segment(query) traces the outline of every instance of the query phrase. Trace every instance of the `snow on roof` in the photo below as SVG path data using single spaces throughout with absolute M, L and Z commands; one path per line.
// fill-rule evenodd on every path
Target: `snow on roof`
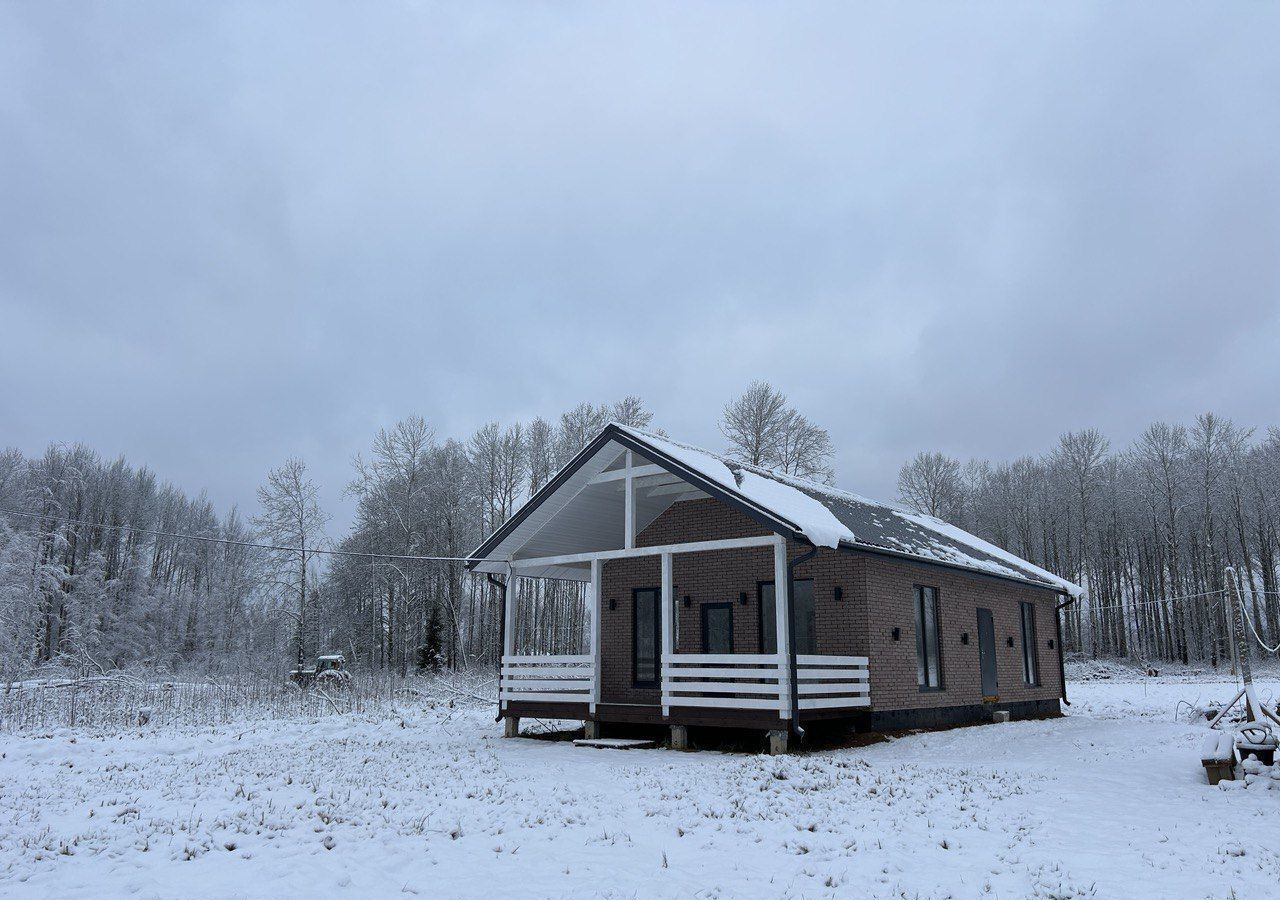
M 616 427 L 670 457 L 714 483 L 734 493 L 791 524 L 816 546 L 836 547 L 842 544 L 879 549 L 1053 587 L 1076 597 L 1084 592 L 1079 586 L 955 526 L 934 517 L 916 513 L 896 504 L 884 503 L 832 487 L 735 461 L 695 446 L 615 423 Z

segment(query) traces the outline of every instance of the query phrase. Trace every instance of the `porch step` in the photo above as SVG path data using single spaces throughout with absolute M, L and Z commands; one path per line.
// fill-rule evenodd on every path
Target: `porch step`
M 611 738 L 598 738 L 596 739 L 577 739 L 573 741 L 575 746 L 605 749 L 627 750 L 632 749 L 650 749 L 658 747 L 658 740 Z

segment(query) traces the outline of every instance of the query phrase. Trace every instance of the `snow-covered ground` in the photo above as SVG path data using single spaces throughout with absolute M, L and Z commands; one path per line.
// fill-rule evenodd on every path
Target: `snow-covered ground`
M 425 897 L 762 897 L 1280 897 L 1280 790 L 1209 788 L 1198 759 L 1204 726 L 1174 718 L 1178 702 L 1225 701 L 1234 691 L 1228 680 L 1110 680 L 1073 683 L 1068 718 L 915 734 L 875 745 L 780 758 L 740 754 L 594 750 L 559 742 L 501 739 L 490 708 L 404 710 L 403 717 L 336 716 L 199 729 L 160 727 L 118 733 L 78 731 L 0 736 L 0 896 L 359 897 L 407 894 Z M 1260 685 L 1264 693 L 1279 694 L 1275 680 Z

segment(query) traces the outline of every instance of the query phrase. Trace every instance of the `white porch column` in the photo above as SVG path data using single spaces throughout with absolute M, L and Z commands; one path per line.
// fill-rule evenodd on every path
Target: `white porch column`
M 781 717 L 787 719 L 793 718 L 791 707 L 790 672 L 790 653 L 791 631 L 789 625 L 791 614 L 790 587 L 787 570 L 787 545 L 784 538 L 777 537 L 774 547 L 774 567 L 775 617 L 777 636 L 779 703 Z
M 508 658 L 514 655 L 515 645 L 515 616 L 516 594 L 518 578 L 513 567 L 508 562 L 508 574 L 505 593 L 502 661 L 504 666 Z M 501 695 L 505 674 L 500 667 L 499 688 Z M 507 707 L 506 698 L 501 700 L 500 709 L 504 711 Z
M 625 454 L 625 475 L 624 486 L 625 490 L 624 511 L 624 549 L 632 549 L 635 545 L 635 491 L 633 469 L 633 451 L 627 450 Z
M 601 664 L 602 656 L 601 633 L 602 603 L 602 572 L 603 562 L 598 559 L 591 561 L 591 573 L 588 591 L 588 604 L 590 611 L 590 650 L 592 661 L 592 686 L 589 707 L 590 711 L 593 715 L 601 698 Z
M 660 680 L 660 687 L 663 693 L 662 712 L 664 716 L 669 715 L 670 709 L 666 701 L 669 668 L 666 658 L 675 653 L 675 602 L 673 580 L 673 554 L 664 552 L 661 556 L 661 652 L 659 668 Z

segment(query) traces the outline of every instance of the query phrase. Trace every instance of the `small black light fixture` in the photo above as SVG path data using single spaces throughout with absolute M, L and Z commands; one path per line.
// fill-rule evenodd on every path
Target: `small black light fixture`
M 1014 646 L 1014 638 L 1011 636 L 1007 636 L 1007 646 L 1011 648 Z
M 1054 649 L 1054 638 L 1053 640 L 1052 638 L 1048 640 L 1048 648 L 1050 649 Z
M 833 594 L 835 603 L 841 602 L 843 598 L 843 593 L 842 586 L 837 585 L 834 588 Z
M 740 605 L 744 606 L 748 605 L 748 594 L 745 592 L 740 592 L 739 599 Z
M 683 595 L 683 604 L 685 608 L 691 607 L 691 595 Z
M 617 602 L 616 598 L 610 598 L 609 603 L 609 608 L 611 611 L 616 610 Z
M 891 632 L 893 642 L 894 641 L 900 641 L 900 627 L 894 627 Z
M 961 642 L 964 646 L 969 644 L 969 632 L 965 632 L 961 634 Z

